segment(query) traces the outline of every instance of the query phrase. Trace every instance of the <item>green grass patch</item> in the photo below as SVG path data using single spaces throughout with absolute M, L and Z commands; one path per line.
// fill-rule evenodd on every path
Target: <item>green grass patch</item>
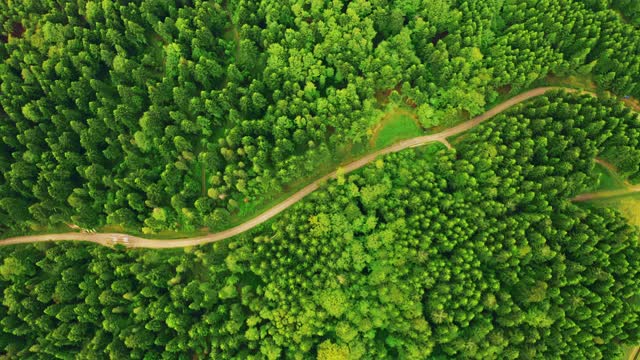
M 553 75 L 549 75 L 541 80 L 540 82 L 542 86 L 560 86 L 573 88 L 580 89 L 590 89 L 595 90 L 596 86 L 592 75 L 588 75 L 572 76 L 563 76 L 561 77 Z
M 616 208 L 626 217 L 630 224 L 640 226 L 640 193 L 634 192 L 626 194 L 605 198 L 589 200 L 589 203 L 601 206 Z
M 420 136 L 424 134 L 418 124 L 409 116 L 402 114 L 392 117 L 389 121 L 384 124 L 378 133 L 375 142 L 375 149 L 379 149 L 387 147 L 400 140 Z
M 136 231 L 136 234 L 131 234 L 138 236 L 151 239 L 165 240 L 172 239 L 190 238 L 195 237 L 204 236 L 209 233 L 206 231 L 195 230 L 185 231 L 180 231 L 166 230 L 161 232 L 152 234 L 145 234 L 141 232 Z
M 599 163 L 595 164 L 594 171 L 599 177 L 599 182 L 598 186 L 593 191 L 603 191 L 623 189 L 625 188 L 624 180 L 618 175 L 608 169 Z
M 234 27 L 232 26 L 225 30 L 223 34 L 223 39 L 229 41 L 235 41 L 236 31 Z
M 431 161 L 431 164 L 435 164 L 437 160 L 440 155 L 439 152 L 442 151 L 448 151 L 447 147 L 443 144 L 439 142 L 433 142 L 427 144 L 423 146 L 411 148 L 418 153 L 426 154 L 428 159 Z M 405 151 L 407 150 L 402 150 Z

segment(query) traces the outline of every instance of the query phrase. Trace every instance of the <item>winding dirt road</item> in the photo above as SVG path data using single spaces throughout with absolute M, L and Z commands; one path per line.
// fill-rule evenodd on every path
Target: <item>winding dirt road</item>
M 280 203 L 254 218 L 233 228 L 199 237 L 167 240 L 148 239 L 120 233 L 97 233 L 93 234 L 73 232 L 69 233 L 25 236 L 11 238 L 0 240 L 0 246 L 25 243 L 68 240 L 91 242 L 106 246 L 112 246 L 117 243 L 132 248 L 172 248 L 192 246 L 214 242 L 234 236 L 249 230 L 269 220 L 317 189 L 325 181 L 336 176 L 335 170 L 308 185 Z M 569 92 L 579 91 L 571 88 L 555 87 L 540 87 L 523 93 L 505 101 L 484 113 L 464 123 L 435 134 L 417 137 L 402 141 L 363 157 L 342 167 L 341 171 L 344 175 L 358 169 L 371 162 L 380 156 L 412 147 L 420 146 L 434 142 L 440 142 L 449 147 L 448 138 L 466 131 L 510 108 L 529 99 L 542 95 L 551 90 L 563 90 Z
M 626 188 L 614 190 L 594 192 L 595 193 L 589 193 L 581 194 L 573 198 L 572 201 L 577 202 L 582 202 L 590 200 L 609 198 L 619 196 L 640 192 L 640 185 L 635 186 L 630 186 Z

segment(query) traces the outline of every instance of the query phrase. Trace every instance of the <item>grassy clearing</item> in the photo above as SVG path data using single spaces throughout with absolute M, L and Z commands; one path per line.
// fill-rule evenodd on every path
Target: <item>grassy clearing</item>
M 374 149 L 379 149 L 384 148 L 400 140 L 420 136 L 424 134 L 423 130 L 419 126 L 414 119 L 405 114 L 399 114 L 391 117 L 385 122 L 373 137 Z
M 136 234 L 131 235 L 136 235 L 142 237 L 152 239 L 163 239 L 167 240 L 172 239 L 189 238 L 208 235 L 209 231 L 203 229 L 203 230 L 180 231 L 176 231 L 168 230 L 153 234 L 146 234 L 139 232 Z
M 624 196 L 619 197 L 614 199 L 616 202 L 617 207 L 627 218 L 632 225 L 640 226 L 640 194 L 635 193 Z
M 439 155 L 438 153 L 442 150 L 447 151 L 447 147 L 443 144 L 439 142 L 432 142 L 434 143 L 430 143 L 423 146 L 412 148 L 415 151 L 419 153 L 426 154 L 428 155 L 430 160 L 433 160 L 433 164 L 434 163 L 436 162 Z
M 598 186 L 593 191 L 603 191 L 623 189 L 625 188 L 625 184 L 623 179 L 617 174 L 611 171 L 601 164 L 600 163 L 596 163 L 594 170 L 599 176 L 599 182 Z
M 612 207 L 618 209 L 628 220 L 630 224 L 640 226 L 640 193 L 631 193 L 627 194 L 608 198 L 590 200 L 589 203 L 595 204 L 601 206 Z
M 591 75 L 581 76 L 574 76 L 560 77 L 553 75 L 549 75 L 542 80 L 542 86 L 560 86 L 581 89 L 596 90 L 597 87 Z
M 225 30 L 223 35 L 223 39 L 228 41 L 232 41 L 236 43 L 240 42 L 239 41 L 239 33 L 235 25 L 232 25 L 232 26 Z
M 635 349 L 639 346 L 625 346 L 623 349 L 624 353 L 622 357 L 622 360 L 633 360 L 640 359 L 640 353 L 636 352 Z

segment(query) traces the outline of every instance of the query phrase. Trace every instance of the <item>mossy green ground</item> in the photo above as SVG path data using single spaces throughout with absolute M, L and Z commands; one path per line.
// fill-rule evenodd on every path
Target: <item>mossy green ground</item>
M 594 170 L 599 176 L 600 181 L 598 186 L 594 191 L 604 191 L 621 189 L 625 188 L 625 184 L 623 179 L 619 175 L 614 173 L 602 165 L 598 163 L 596 163 Z
M 375 150 L 384 148 L 400 140 L 416 137 L 425 134 L 414 119 L 404 114 L 399 114 L 392 117 L 382 125 L 382 127 L 377 134 L 375 140 Z
M 630 193 L 616 196 L 591 200 L 588 202 L 602 206 L 617 208 L 629 221 L 632 225 L 640 226 L 640 193 Z M 594 170 L 599 176 L 599 184 L 593 191 L 595 192 L 617 190 L 626 188 L 624 179 L 614 172 L 599 163 L 596 163 Z
M 616 208 L 628 219 L 630 224 L 640 226 L 640 193 L 631 193 L 623 195 L 606 198 L 590 200 L 589 202 L 597 205 Z

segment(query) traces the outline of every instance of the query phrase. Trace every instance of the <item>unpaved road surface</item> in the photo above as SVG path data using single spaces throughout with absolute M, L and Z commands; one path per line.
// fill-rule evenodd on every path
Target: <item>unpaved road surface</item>
M 93 233 L 95 234 L 73 232 L 69 233 L 22 236 L 0 240 L 0 246 L 25 243 L 68 240 L 73 241 L 85 241 L 107 246 L 118 244 L 134 248 L 172 248 L 192 246 L 214 242 L 232 237 L 249 230 L 269 220 L 317 189 L 325 181 L 336 176 L 335 170 L 308 185 L 285 200 L 252 219 L 235 227 L 219 232 L 192 238 L 164 240 L 143 238 L 121 233 Z M 540 87 L 523 93 L 505 101 L 484 113 L 466 122 L 438 133 L 404 140 L 361 158 L 342 167 L 341 172 L 345 174 L 356 170 L 373 161 L 379 156 L 409 148 L 423 145 L 434 142 L 440 142 L 448 146 L 447 138 L 464 132 L 508 109 L 529 99 L 542 95 L 551 90 L 564 90 L 568 92 L 574 92 L 579 91 L 571 88 L 553 87 Z
M 577 202 L 581 202 L 598 199 L 609 198 L 619 196 L 628 195 L 634 193 L 640 192 L 640 185 L 635 186 L 630 186 L 627 188 L 606 191 L 602 191 L 591 193 L 581 194 L 572 199 L 572 201 Z

